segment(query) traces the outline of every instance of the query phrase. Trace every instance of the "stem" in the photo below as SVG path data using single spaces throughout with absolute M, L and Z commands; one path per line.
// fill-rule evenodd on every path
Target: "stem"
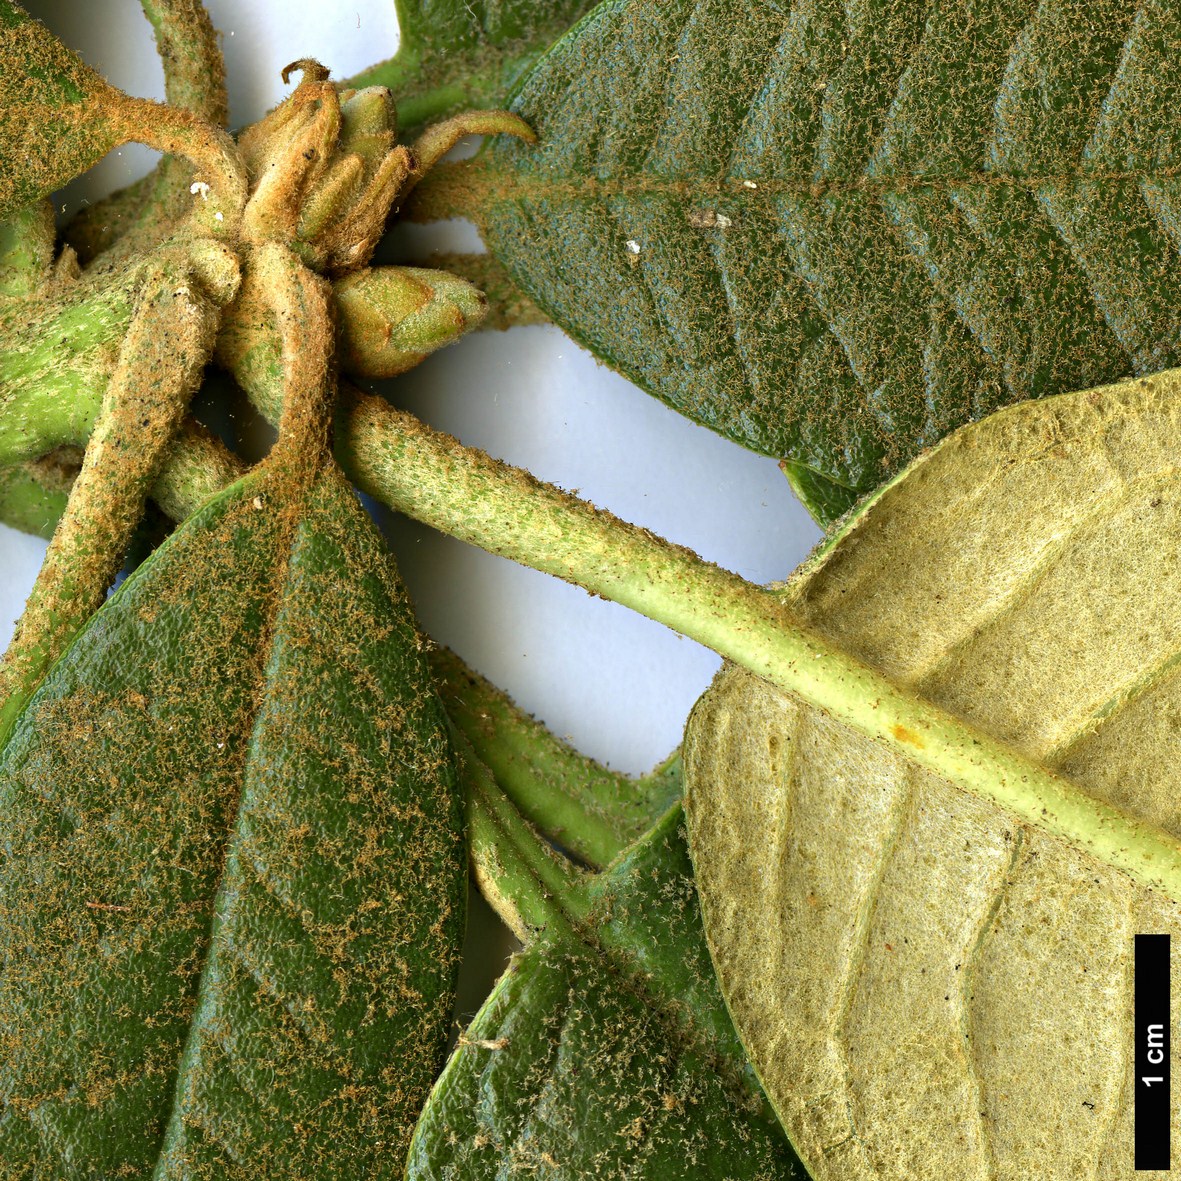
M 182 424 L 176 439 L 171 446 L 160 473 L 151 489 L 151 497 L 167 516 L 178 522 L 189 516 L 207 499 L 241 476 L 247 469 L 245 462 L 195 420 L 188 418 Z
M 118 108 L 125 139 L 139 142 L 167 154 L 183 156 L 197 166 L 196 181 L 205 186 L 194 198 L 193 217 L 195 224 L 210 234 L 233 238 L 238 232 L 248 193 L 247 174 L 235 144 L 225 131 L 206 122 L 191 112 L 144 99 L 123 96 Z
M 328 441 L 328 427 L 335 385 L 328 358 L 333 356 L 335 337 L 330 307 L 331 286 L 325 279 L 313 274 L 291 250 L 277 242 L 264 242 L 253 248 L 253 264 L 249 269 L 263 295 L 263 303 L 278 329 L 281 384 L 278 405 L 270 405 L 271 412 L 279 411 L 278 424 L 279 437 L 265 461 L 274 469 L 283 469 L 300 485 L 319 469 Z
M 488 156 L 482 155 L 470 160 L 442 162 L 416 188 L 401 211 L 402 220 L 418 223 L 456 219 L 468 219 L 483 229 L 483 214 L 497 195 L 493 187 L 497 184 Z
M 120 346 L 127 332 L 150 264 L 144 264 L 67 300 L 44 306 L 35 300 L 0 307 L 0 467 L 38 458 L 62 444 L 86 445 L 107 388 Z
M 942 777 L 1173 898 L 1181 899 L 1181 843 L 1173 836 L 1105 804 L 1016 751 L 892 682 L 796 621 L 774 595 L 676 546 L 433 430 L 373 397 L 357 397 L 338 418 L 336 450 L 358 486 L 396 509 L 470 543 L 564 579 L 627 606 L 707 646 Z
M 208 498 L 241 476 L 247 469 L 246 463 L 194 419 L 186 417 L 149 495 L 172 521 L 181 522 Z M 46 459 L 30 461 L 10 468 L 0 468 L 0 523 L 49 540 L 65 510 L 74 475 L 66 479 L 50 454 Z
M 452 730 L 465 792 L 469 847 L 473 871 L 484 896 L 510 929 L 524 942 L 537 930 L 572 932 L 585 924 L 591 907 L 579 869 L 549 848 L 510 802 L 460 731 Z
M 416 165 L 409 182 L 417 184 L 417 179 L 433 170 L 442 158 L 464 138 L 470 135 L 492 136 L 505 135 L 515 136 L 530 144 L 537 143 L 536 134 L 524 120 L 512 113 L 498 110 L 473 110 L 458 114 L 444 121 L 431 125 L 415 140 L 412 150 Z
M 198 284 L 198 270 L 215 279 L 219 259 L 206 257 L 182 269 L 172 257 L 160 257 L 142 295 L 68 501 L 0 671 L 0 744 L 53 661 L 98 606 L 118 571 L 142 510 L 147 491 L 155 480 L 212 348 L 217 324 L 216 303 Z M 236 264 L 228 254 L 219 262 L 236 273 Z
M 153 29 L 164 70 L 166 100 L 172 106 L 187 110 L 220 128 L 228 123 L 228 96 L 226 91 L 224 61 L 219 47 L 217 32 L 200 0 L 141 0 L 141 6 Z
M 508 697 L 444 648 L 432 654 L 432 667 L 451 720 L 524 818 L 550 840 L 594 868 L 604 868 L 653 825 L 679 797 L 679 761 L 675 757 L 650 776 L 639 779 L 612 772 L 557 739 L 545 726 L 521 712 Z
M 926 701 L 902 689 L 795 621 L 774 595 L 675 546 L 429 428 L 377 398 L 355 395 L 343 398 L 337 418 L 336 451 L 342 464 L 360 489 L 419 520 L 480 547 L 564 579 L 634 609 L 702 643 L 950 781 L 1174 898 L 1181 898 L 1181 842 L 1169 834 L 1094 799 L 1081 789 Z M 248 390 L 266 413 L 266 391 Z M 260 364 L 254 374 L 264 385 L 267 366 Z
M 188 112 L 218 129 L 226 126 L 229 117 L 224 64 L 216 32 L 200 0 L 141 0 L 141 6 L 153 30 L 164 73 L 166 101 L 171 107 Z M 190 186 L 193 179 L 193 163 L 182 156 L 165 155 L 145 184 L 150 187 L 131 224 L 124 231 L 132 234 L 132 243 L 142 234 L 150 236 L 162 221 L 184 218 L 193 208 Z

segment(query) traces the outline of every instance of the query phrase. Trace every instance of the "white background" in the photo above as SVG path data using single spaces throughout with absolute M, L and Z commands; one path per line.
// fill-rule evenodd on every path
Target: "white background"
M 473 334 L 382 390 L 393 401 L 437 426 L 685 545 L 756 582 L 782 579 L 819 537 L 776 465 L 692 425 L 602 366 L 552 326 Z M 642 773 L 677 745 L 686 713 L 719 664 L 713 653 L 615 605 L 402 520 L 387 529 L 426 629 L 512 694 L 517 701 L 582 750 L 620 770 Z M 212 0 L 206 4 L 221 35 L 228 68 L 232 126 L 255 120 L 284 96 L 279 69 L 294 59 L 313 55 L 343 78 L 395 52 L 398 40 L 392 0 L 356 0 L 340 5 L 245 0 Z M 23 0 L 26 6 L 117 85 L 135 94 L 162 98 L 162 76 L 146 21 L 134 0 Z M 34 578 L 43 544 L 4 528 L 0 538 L 0 638 L 4 639 Z M 58 210 L 67 214 L 148 170 L 154 157 L 144 149 L 128 146 L 57 197 Z M 451 222 L 445 226 L 398 230 L 392 243 L 401 262 L 426 260 L 430 249 L 480 249 L 471 226 Z

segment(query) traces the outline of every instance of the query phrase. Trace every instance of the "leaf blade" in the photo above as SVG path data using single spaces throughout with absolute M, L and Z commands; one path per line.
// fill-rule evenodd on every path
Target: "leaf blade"
M 1162 97 L 1176 79 L 1175 24 L 1163 8 L 1138 14 L 1103 0 L 1074 5 L 998 0 L 982 9 L 958 0 L 847 17 L 843 6 L 816 1 L 786 11 L 719 0 L 615 0 L 600 7 L 545 57 L 525 82 L 515 108 L 540 131 L 539 150 L 495 144 L 472 198 L 490 246 L 543 311 L 610 365 L 697 421 L 755 450 L 787 459 L 854 493 L 865 493 L 951 429 L 1007 402 L 1086 387 L 1176 364 L 1178 332 L 1172 256 L 1177 236 L 1172 174 L 1177 152 Z
M 983 802 L 751 678 L 729 671 L 697 706 L 686 739 L 687 806 L 707 932 L 727 1000 L 760 1075 L 801 1153 L 820 1177 L 1130 1176 L 1131 933 L 1178 927 L 1177 905 Z M 793 613 L 915 691 L 1133 815 L 1176 833 L 1179 821 L 1171 781 L 1169 701 L 1176 690 L 1172 630 L 1179 602 L 1158 584 L 1174 530 L 1173 400 L 1163 385 L 1146 380 L 1014 407 L 953 435 L 875 498 L 793 583 L 787 594 Z M 1060 1046 L 1078 1042 L 1068 1064 L 1056 1056 Z
M 379 1175 L 398 1175 L 398 1156 L 443 1050 L 462 915 L 463 866 L 449 749 L 404 598 L 351 491 L 331 468 L 319 477 L 293 541 L 280 497 L 284 482 L 254 473 L 208 504 L 134 575 L 51 673 L 4 752 L 9 855 L 4 866 L 2 1021 L 10 1054 L 0 1135 L 7 1160 L 84 1177 L 90 1168 L 136 1176 L 201 1177 L 249 1165 L 251 1176 L 281 1176 L 312 1167 L 322 1176 L 350 1176 L 358 1146 L 391 1145 L 374 1163 Z M 360 706 L 334 746 L 334 710 L 323 710 L 324 695 Z M 437 898 L 407 887 L 406 866 L 436 872 Z M 352 603 L 342 620 L 376 624 L 374 636 L 342 629 L 341 596 Z M 375 761 L 393 755 L 397 771 L 376 791 Z M 56 816 L 41 799 L 51 770 Z M 89 734 L 82 756 L 60 740 Z M 393 850 L 403 841 L 412 846 L 400 871 Z M 86 691 L 98 710 L 86 721 Z M 316 726 L 316 698 L 328 722 Z
M 502 106 L 522 75 L 575 18 L 591 6 L 591 0 L 546 0 L 541 5 L 514 0 L 507 3 L 458 3 L 453 0 L 397 0 L 400 46 L 395 57 L 373 66 L 351 79 L 350 86 L 387 85 L 397 97 L 399 122 L 404 133 L 435 120 L 467 110 Z
M 396 5 L 400 34 L 413 42 L 427 46 L 434 52 L 447 52 L 481 43 L 496 46 L 536 39 L 539 30 L 555 28 L 571 21 L 586 7 L 586 0 L 545 0 L 541 3 L 513 0 L 507 3 L 483 0 L 466 3 L 462 0 L 398 0 Z
M 502 979 L 464 1037 L 435 1088 L 415 1134 L 406 1175 L 415 1181 L 438 1177 L 498 1178 L 506 1167 L 540 1168 L 557 1178 L 665 1177 L 690 1171 L 694 1177 L 791 1178 L 804 1176 L 780 1133 L 741 1078 L 741 1055 L 713 982 L 701 936 L 679 809 L 674 809 L 597 885 L 598 921 L 617 958 L 595 946 L 594 937 L 545 934 L 532 944 Z M 668 990 L 688 982 L 691 991 L 677 998 Z

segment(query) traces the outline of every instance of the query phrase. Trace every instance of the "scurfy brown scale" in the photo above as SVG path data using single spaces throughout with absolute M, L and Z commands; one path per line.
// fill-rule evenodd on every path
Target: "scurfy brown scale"
M 310 608 L 283 623 L 290 654 L 286 672 L 268 684 L 284 697 L 271 719 L 294 726 L 275 747 L 293 754 L 287 786 L 324 757 L 330 781 L 359 735 L 347 732 L 360 710 L 309 691 L 293 693 L 290 672 L 316 644 L 320 674 L 346 668 L 347 692 L 372 686 L 388 661 L 349 665 L 365 642 L 387 631 L 388 585 L 370 610 L 347 576 L 370 568 L 321 528 L 319 562 L 298 535 L 319 493 L 363 521 L 337 460 L 358 487 L 438 529 L 634 608 L 721 653 L 748 672 L 731 671 L 701 704 L 686 741 L 687 811 L 695 866 L 681 833 L 684 813 L 671 811 L 633 845 L 607 824 L 596 874 L 576 873 L 551 845 L 567 846 L 549 783 L 510 787 L 494 772 L 468 788 L 469 846 L 482 887 L 530 941 L 439 1079 L 412 1145 L 411 1177 L 486 1177 L 536 1173 L 580 1181 L 583 1176 L 798 1178 L 778 1125 L 764 1118 L 752 1067 L 788 1124 L 795 1142 L 838 1178 L 1125 1176 L 1127 1005 L 1117 1000 L 1105 1041 L 1074 1018 L 1080 982 L 1069 978 L 1088 933 L 1113 939 L 1084 958 L 1088 986 L 1115 998 L 1131 977 L 1120 923 L 1132 922 L 1134 904 L 1154 926 L 1174 926 L 1181 896 L 1181 826 L 1163 766 L 1175 766 L 1174 484 L 1180 371 L 1026 404 L 955 434 L 849 517 L 811 569 L 785 591 L 768 591 L 506 466 L 341 383 L 343 375 L 398 373 L 480 319 L 485 301 L 454 275 L 367 265 L 388 213 L 455 140 L 456 121 L 398 148 L 388 90 L 335 88 L 320 65 L 302 61 L 303 80 L 287 102 L 232 144 L 209 117 L 216 90 L 186 66 L 198 108 L 187 115 L 111 97 L 104 135 L 154 118 L 153 141 L 191 151 L 184 168 L 163 168 L 134 200 L 112 202 L 123 237 L 77 239 L 84 270 L 65 252 L 52 275 L 52 229 L 44 216 L 25 219 L 25 274 L 0 271 L 9 322 L 29 320 L 10 352 L 17 373 L 0 419 L 0 462 L 59 493 L 77 455 L 58 450 L 91 439 L 55 557 L 60 581 L 41 602 L 80 603 L 60 579 L 86 569 L 86 529 L 99 530 L 94 549 L 117 548 L 107 524 L 131 517 L 147 489 L 178 519 L 235 471 L 234 460 L 182 425 L 171 437 L 195 374 L 214 355 L 278 424 L 280 439 L 248 493 L 214 499 L 180 534 L 184 540 L 236 497 L 225 528 L 177 573 L 179 546 L 161 546 L 131 591 L 157 579 L 137 611 L 158 641 L 171 608 L 193 606 L 196 623 L 212 623 L 166 703 L 183 714 L 201 660 L 218 699 L 226 658 L 249 649 L 261 670 L 267 636 L 279 633 L 284 561 L 275 552 L 301 554 L 290 602 Z M 134 920 L 125 882 L 135 875 L 111 869 L 100 843 L 142 839 L 149 812 L 191 815 L 168 778 L 139 782 L 137 758 L 167 767 L 168 738 L 141 731 L 156 691 L 150 684 L 123 694 L 124 725 L 112 728 L 99 682 L 93 721 L 81 721 L 86 702 L 38 694 L 19 731 L 72 749 L 88 742 L 111 760 L 113 797 L 90 777 L 94 761 L 67 758 L 67 771 L 3 799 L 18 855 L 0 845 L 0 1079 L 8 1056 L 34 1083 L 3 1096 L 11 1111 L 48 1107 L 70 1088 L 43 1067 L 81 1024 L 72 1019 L 74 976 L 54 965 L 34 930 L 44 905 L 56 950 L 73 954 L 72 906 L 106 939 Z M 325 1177 L 342 1174 L 278 1160 L 293 1150 L 307 1160 L 365 1121 L 397 1158 L 374 1166 L 400 1173 L 407 1114 L 420 1111 L 432 1073 L 418 1093 L 392 1072 L 381 1082 L 400 1101 L 400 1128 L 352 1084 L 338 1093 L 351 1105 L 319 1124 L 302 1123 L 271 1158 L 240 1153 L 244 1171 L 228 1175 Z M 39 350 L 70 317 L 70 296 L 93 299 L 105 318 L 93 351 L 105 356 L 64 384 L 80 403 L 96 403 L 57 432 L 29 428 L 33 388 L 50 384 Z M 767 813 L 788 778 L 796 794 L 831 788 L 842 767 L 852 805 L 879 802 L 888 857 L 859 903 L 842 899 L 854 860 L 838 842 L 862 846 L 873 826 L 793 799 L 771 841 Z M 459 952 L 450 904 L 422 888 L 430 842 L 405 840 L 386 862 L 406 869 L 408 887 L 374 891 L 366 905 L 424 899 L 435 947 L 424 958 L 449 965 Z M 76 898 L 74 870 L 60 853 L 73 837 L 75 817 L 41 808 L 73 776 L 75 799 L 117 800 L 116 822 L 78 826 L 110 876 Z M 433 698 L 425 668 L 369 730 L 377 749 L 347 801 L 389 805 L 388 778 L 400 761 L 387 740 L 409 707 Z M 361 824 L 363 839 L 337 852 L 321 881 L 329 891 L 380 864 L 382 835 L 398 841 L 423 798 Z M 176 1019 L 206 1045 L 204 1066 L 192 1072 L 203 1086 L 227 1074 L 217 1045 L 251 1025 L 264 1006 L 244 1005 L 224 1022 L 213 999 L 191 1023 L 188 1010 Z M 995 891 L 963 923 L 968 955 L 947 956 L 932 932 L 972 890 L 947 890 L 957 857 L 967 865 L 967 887 L 990 857 Z M 371 979 L 378 1008 L 386 1001 L 446 1020 L 443 993 L 410 986 L 397 938 Z M 178 1087 L 163 1174 L 222 1178 L 218 1163 L 192 1166 L 202 1148 L 189 1093 Z M 503 754 L 520 763 L 528 780 L 594 778 L 537 729 Z M 638 1 L 603 5 L 595 21 L 630 8 L 623 25 L 630 62 L 664 8 L 691 16 L 727 7 Z M 484 721 L 520 727 L 467 677 L 473 778 L 494 752 Z M 84 1066 L 82 1101 L 72 1092 L 61 1105 L 96 1108 L 144 1071 Z M 978 1134 L 967 1167 L 949 1135 L 947 1094 L 937 1088 L 950 1077 Z M 741 217 L 696 203 L 676 211 L 675 228 L 697 233 L 748 229 Z M 346 954 L 369 910 L 312 924 L 330 960 Z M 823 991 L 846 1047 L 806 1047 L 818 1028 L 807 997 Z M 200 13 L 196 0 L 144 0 L 166 51 L 168 18 Z M 276 860 L 297 858 L 314 826 L 274 823 Z M 181 363 L 160 363 L 177 320 L 169 299 L 193 305 Z M 1032 1030 L 1048 1049 L 1046 1067 L 1015 1071 L 1013 1048 Z M 274 1069 L 274 1055 L 243 1054 L 277 1074 L 282 1091 L 304 1066 L 303 1042 Z M 400 768 L 421 785 L 442 769 L 444 740 Z M 260 625 L 239 607 L 208 608 L 235 577 L 255 599 Z M 975 829 L 941 846 L 921 831 L 963 811 Z M 477 36 L 513 6 L 460 0 Z M 253 523 L 275 546 L 244 565 L 231 551 Z M 611 782 L 583 803 L 577 791 L 567 798 L 585 813 L 593 806 L 618 820 L 617 792 Z M 856 925 L 840 963 L 830 965 L 834 916 Z M 1045 682 L 1037 691 L 1013 692 L 1021 651 Z M 128 477 L 100 478 L 125 446 L 142 447 Z M 298 1009 L 305 1034 L 331 1022 L 331 1003 Z M 0 1179 L 31 1175 L 19 1152 L 0 1151 Z M 456 852 L 459 824 L 434 823 L 437 849 Z M 1066 965 L 1060 998 L 1037 982 L 1043 967 Z M 509 130 L 506 116 L 467 117 L 465 131 Z M 941 638 L 951 645 L 927 654 L 919 675 L 898 662 Z M 744 48 L 711 59 L 748 73 L 756 54 Z M 691 35 L 668 57 L 640 54 L 661 68 L 693 55 Z M 62 1026 L 27 1019 L 44 993 Z M 961 1083 L 931 1049 L 960 1048 Z M 790 855 L 812 816 L 815 856 Z M 906 0 L 876 6 L 913 24 L 917 9 Z M 812 105 L 841 80 L 804 79 Z M 940 581 L 941 554 L 967 555 L 962 569 Z M 273 982 L 262 964 L 242 964 L 273 1000 Z M 816 953 L 792 954 L 792 939 L 815 933 Z M 92 640 L 134 594 L 127 594 L 83 638 Z M 412 1036 L 405 1058 L 425 1061 L 424 1039 Z M 154 837 L 130 862 L 155 865 Z M 1034 708 L 1027 721 L 1007 711 L 1023 696 Z M 207 749 L 201 725 L 195 747 L 219 769 L 221 757 Z M 1023 928 L 1034 922 L 1049 941 L 1041 951 Z M 962 506 L 947 513 L 950 488 L 962 481 Z M 639 271 L 640 241 L 620 265 Z M 934 0 L 945 20 L 962 0 Z M 423 649 L 410 623 L 403 652 Z M 340 592 L 331 613 L 313 595 Z M 801 871 L 794 903 L 785 869 Z M 815 878 L 824 856 L 832 863 L 828 881 Z M 694 150 L 697 127 L 676 127 Z M 926 595 L 926 602 L 895 602 L 891 595 Z M 545 141 L 561 142 L 561 128 L 548 125 Z
M 344 333 L 354 369 L 384 376 L 407 368 L 482 320 L 486 301 L 461 278 L 423 283 L 416 268 L 367 268 L 377 241 L 405 196 L 438 159 L 467 134 L 509 133 L 531 140 L 529 126 L 506 112 L 471 112 L 429 129 L 411 150 L 397 143 L 393 98 L 385 88 L 339 89 L 321 64 L 307 58 L 284 68 L 283 79 L 302 71 L 297 89 L 269 115 L 242 133 L 236 145 L 194 114 L 120 96 L 113 103 L 126 137 L 189 155 L 197 166 L 188 223 L 154 249 L 166 271 L 144 280 L 141 301 L 128 330 L 128 362 L 112 381 L 67 508 L 0 671 L 0 735 L 4 732 L 46 670 L 97 605 L 120 567 L 149 490 L 165 466 L 172 439 L 219 338 L 218 355 L 247 390 L 262 388 L 249 377 L 250 354 L 280 337 L 283 404 L 259 407 L 271 418 L 309 416 L 320 425 L 284 426 L 279 451 L 289 461 L 299 455 L 313 474 L 323 458 L 335 390 L 333 358 L 337 330 L 330 311 L 327 278 L 353 277 L 344 307 L 354 312 Z M 162 380 L 172 392 L 160 428 L 148 430 L 151 414 L 135 400 L 144 392 L 160 390 Z M 180 365 L 144 352 L 145 341 L 168 346 Z M 199 306 L 203 329 L 188 340 L 182 326 Z M 108 460 L 112 431 L 118 436 L 118 456 Z M 131 414 L 139 429 L 114 427 Z

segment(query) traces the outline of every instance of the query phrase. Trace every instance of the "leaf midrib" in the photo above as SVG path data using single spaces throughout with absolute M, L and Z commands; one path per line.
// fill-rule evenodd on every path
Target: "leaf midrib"
M 264 495 L 265 511 L 280 511 L 281 523 L 274 547 L 274 576 L 258 635 L 256 651 L 258 670 L 253 691 L 253 718 L 248 739 L 243 743 L 238 776 L 238 793 L 214 893 L 204 953 L 193 996 L 194 1004 L 185 1040 L 177 1057 L 170 1107 L 159 1136 L 152 1176 L 163 1181 L 160 1170 L 165 1161 L 165 1151 L 184 1107 L 184 1084 L 198 1047 L 202 1008 L 208 994 L 209 974 L 225 910 L 227 883 L 238 849 L 242 813 L 251 767 L 255 761 L 260 725 L 278 657 L 274 642 L 278 619 L 286 599 L 284 594 L 298 551 L 298 537 L 301 515 L 291 504 L 276 509 L 273 495 Z M 225 499 L 243 499 L 252 492 L 258 494 L 269 485 L 266 471 L 249 474 L 220 495 Z M 239 1167 L 228 1146 L 202 1125 L 202 1134 Z M 299 499 L 306 497 L 312 481 L 306 481 L 297 493 Z
M 864 194 L 873 196 L 920 191 L 947 192 L 963 189 L 1001 188 L 1034 191 L 1048 187 L 1169 180 L 1181 176 L 1181 164 L 1153 169 L 1096 169 L 1029 174 L 980 171 L 949 175 L 901 174 L 879 178 L 868 176 L 804 179 L 766 178 L 756 173 L 692 174 L 661 178 L 637 171 L 618 170 L 581 172 L 576 168 L 532 164 L 519 169 L 496 157 L 486 155 L 473 166 L 462 162 L 441 167 L 423 186 L 424 192 L 448 194 L 448 189 L 471 202 L 473 216 L 481 196 L 502 197 L 520 190 L 537 196 L 605 197 L 648 193 L 656 195 L 681 196 L 707 192 L 713 195 L 739 196 L 754 203 L 766 195 L 787 195 L 819 199 L 831 195 Z M 497 190 L 479 193 L 479 174 L 508 181 Z M 758 185 L 754 190 L 745 185 L 746 180 Z

